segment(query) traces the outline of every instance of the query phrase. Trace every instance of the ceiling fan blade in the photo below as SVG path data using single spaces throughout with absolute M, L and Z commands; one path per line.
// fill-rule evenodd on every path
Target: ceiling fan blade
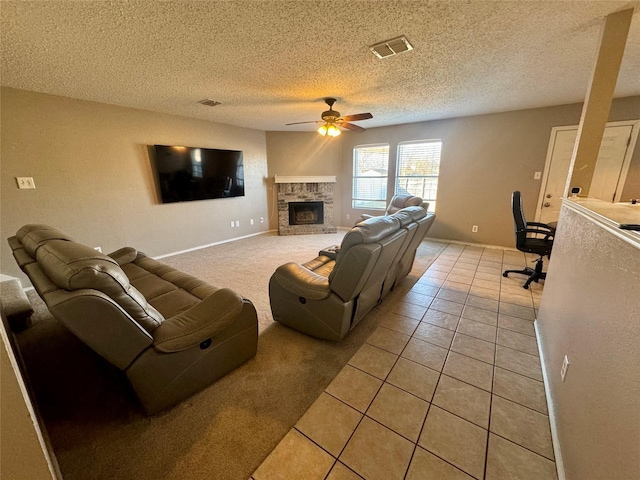
M 349 130 L 360 132 L 367 130 L 357 125 L 345 122 L 343 122 L 339 124 L 340 126 L 345 128 Z
M 349 122 L 354 121 L 364 120 L 373 118 L 373 115 L 370 113 L 360 113 L 362 114 L 349 115 L 342 117 L 343 121 Z
M 303 122 L 297 122 L 285 124 L 285 126 L 301 124 L 316 123 L 324 123 L 320 121 L 305 121 Z

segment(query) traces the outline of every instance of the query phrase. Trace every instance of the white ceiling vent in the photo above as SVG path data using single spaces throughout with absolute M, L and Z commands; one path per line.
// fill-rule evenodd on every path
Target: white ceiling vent
M 404 35 L 400 37 L 396 38 L 374 45 L 370 47 L 371 51 L 380 59 L 392 56 L 401 53 L 413 50 L 413 46 L 409 42 Z
M 199 103 L 203 105 L 214 107 L 222 104 L 220 102 L 210 99 L 205 99 L 198 102 Z

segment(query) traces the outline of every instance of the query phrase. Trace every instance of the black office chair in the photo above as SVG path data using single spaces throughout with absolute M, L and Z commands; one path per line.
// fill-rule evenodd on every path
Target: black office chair
M 515 191 L 512 195 L 512 208 L 515 225 L 516 248 L 521 251 L 527 253 L 533 253 L 539 255 L 534 268 L 527 267 L 522 270 L 508 270 L 504 271 L 503 276 L 507 278 L 509 273 L 527 274 L 528 278 L 522 287 L 528 289 L 530 284 L 546 278 L 546 272 L 542 272 L 543 264 L 543 257 L 550 257 L 555 231 L 555 227 L 543 223 L 535 222 L 527 222 L 525 218 L 522 206 L 522 200 L 520 191 Z

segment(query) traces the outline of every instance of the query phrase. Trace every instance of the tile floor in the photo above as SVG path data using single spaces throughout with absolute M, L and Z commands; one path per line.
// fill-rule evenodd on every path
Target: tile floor
M 252 476 L 253 480 L 293 479 L 316 480 L 471 479 L 544 480 L 557 478 L 544 387 L 533 324 L 543 285 L 533 284 L 529 291 L 521 287 L 525 277 L 517 274 L 504 279 L 501 274 L 506 268 L 519 268 L 532 259 L 519 252 L 462 245 L 449 245 L 404 297 L 390 306 L 383 322 Z

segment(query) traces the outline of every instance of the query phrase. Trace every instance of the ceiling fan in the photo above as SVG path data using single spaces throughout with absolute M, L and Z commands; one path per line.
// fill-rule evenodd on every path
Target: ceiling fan
M 365 130 L 365 129 L 349 122 L 370 119 L 374 116 L 370 113 L 362 113 L 353 115 L 341 116 L 340 112 L 333 110 L 333 106 L 337 99 L 328 97 L 324 99 L 325 103 L 329 106 L 329 110 L 323 112 L 321 116 L 322 120 L 290 123 L 285 125 L 292 125 L 310 123 L 320 123 L 322 124 L 317 132 L 324 136 L 326 135 L 334 137 L 340 135 L 341 131 L 338 127 L 360 132 Z

